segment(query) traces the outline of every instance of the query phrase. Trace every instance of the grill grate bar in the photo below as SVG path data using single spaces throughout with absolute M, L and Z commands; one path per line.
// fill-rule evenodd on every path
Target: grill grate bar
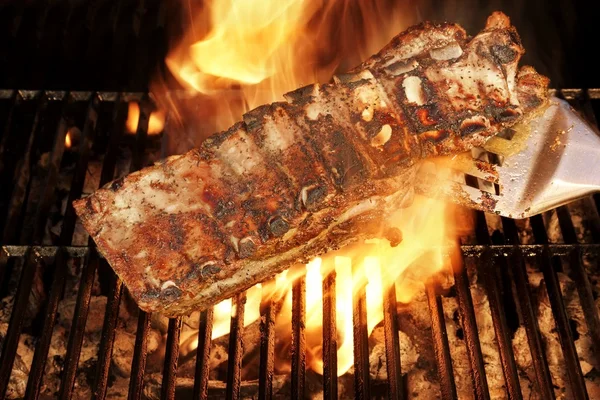
M 520 305 L 526 331 L 538 382 L 538 389 L 544 398 L 552 399 L 555 398 L 551 377 L 538 324 L 531 300 L 529 289 L 529 284 L 525 265 L 521 255 L 517 251 L 513 265 L 513 278 L 516 287 L 515 296 L 518 300 Z
M 426 286 L 426 291 L 431 320 L 432 338 L 438 372 L 438 376 L 440 384 L 441 396 L 442 400 L 452 400 L 457 399 L 456 384 L 453 377 L 453 370 L 451 357 L 446 328 L 441 296 L 436 293 L 440 290 L 435 282 L 429 282 Z
M 143 385 L 146 363 L 148 335 L 150 328 L 150 314 L 140 310 L 139 312 L 138 321 L 135 344 L 131 370 L 128 398 L 130 400 L 138 400 L 142 398 L 142 393 Z
M 360 268 L 355 261 L 352 265 L 353 282 L 359 282 L 357 285 L 358 289 L 353 294 L 353 334 L 354 340 L 353 344 L 354 348 L 354 387 L 356 399 L 371 399 L 370 380 L 369 355 L 367 320 L 366 288 L 367 280 L 365 274 L 364 268 Z
M 243 336 L 246 296 L 246 291 L 233 297 L 229 343 L 229 353 L 227 373 L 226 392 L 226 400 L 240 399 L 241 375 L 242 359 L 244 353 L 243 340 Z
M 457 291 L 459 311 L 467 349 L 467 354 L 471 368 L 471 376 L 475 393 L 475 397 L 479 399 L 489 399 L 489 392 L 477 327 L 475 313 L 472 300 L 466 268 L 462 261 L 462 253 L 457 249 L 451 260 L 454 273 L 455 285 Z
M 518 373 L 506 319 L 506 312 L 502 302 L 501 295 L 502 290 L 499 285 L 501 278 L 499 272 L 500 268 L 506 270 L 507 266 L 505 260 L 500 260 L 492 263 L 489 255 L 480 264 L 478 273 L 482 276 L 489 304 L 496 336 L 502 368 L 508 394 L 510 399 L 522 399 L 522 395 L 518 375 Z
M 478 275 L 482 277 L 483 284 L 488 300 L 493 323 L 504 377 L 508 395 L 511 400 L 522 399 L 522 395 L 520 385 L 512 344 L 511 336 L 507 325 L 505 308 L 501 298 L 504 291 L 500 285 L 502 281 L 500 271 L 505 271 L 508 269 L 505 257 L 493 259 L 489 251 L 484 253 L 483 257 L 478 258 Z M 483 212 L 476 211 L 476 236 L 479 243 L 487 245 L 491 245 L 491 239 L 488 232 L 487 223 Z
M 31 289 L 38 260 L 34 254 L 30 251 L 25 265 L 22 271 L 9 324 L 2 346 L 2 352 L 0 356 L 0 399 L 6 398 L 6 392 L 16 353 L 25 313 Z
M 323 351 L 323 391 L 325 399 L 338 399 L 337 376 L 337 346 L 338 348 L 337 335 L 336 302 L 336 273 L 334 269 L 325 277 L 322 284 L 323 286 Z
M 196 400 L 208 399 L 208 384 L 210 368 L 208 363 L 210 354 L 211 343 L 213 322 L 213 309 L 211 308 L 201 312 L 200 315 L 198 337 L 198 342 L 196 358 L 196 362 L 193 397 Z
M 305 399 L 305 380 L 306 372 L 305 327 L 306 286 L 304 266 L 299 266 L 298 269 L 302 269 L 302 273 L 300 277 L 295 280 L 292 287 L 292 321 L 291 356 L 292 360 L 291 381 L 291 395 L 292 399 Z
M 396 289 L 394 284 L 390 285 L 382 278 L 382 287 L 386 288 L 383 295 L 384 336 L 386 353 L 386 363 L 389 391 L 389 399 L 406 399 L 401 371 L 401 364 L 400 345 L 398 332 L 399 330 L 397 316 L 397 308 Z
M 68 342 L 66 356 L 65 355 L 66 364 L 63 370 L 59 399 L 70 399 L 72 395 L 76 372 L 81 351 L 91 296 L 92 288 L 98 263 L 98 258 L 93 256 L 97 252 L 93 249 L 89 255 L 84 261 L 84 267 L 82 273 L 80 287 L 78 294 Z
M 161 390 L 161 400 L 175 400 L 177 365 L 179 357 L 179 349 L 180 335 L 182 324 L 182 317 L 169 319 L 168 332 L 165 357 L 163 371 L 163 380 Z
M 112 272 L 109 292 L 107 295 L 107 301 L 101 339 L 99 347 L 95 381 L 94 383 L 92 397 L 93 400 L 103 400 L 106 396 L 109 377 L 109 373 L 118 319 L 120 305 L 123 287 L 123 282 Z M 100 260 L 101 263 L 106 263 L 106 260 Z
M 272 398 L 274 366 L 274 349 L 275 345 L 274 328 L 276 315 L 272 297 L 276 288 L 274 279 L 262 284 L 262 295 L 260 307 L 260 313 L 261 317 L 260 324 L 260 352 L 259 375 L 259 390 L 258 399 L 268 399 Z

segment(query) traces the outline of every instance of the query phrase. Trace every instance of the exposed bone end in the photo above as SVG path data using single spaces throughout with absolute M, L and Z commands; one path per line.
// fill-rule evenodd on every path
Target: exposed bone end
M 524 66 L 518 71 L 517 80 L 517 90 L 518 100 L 525 113 L 526 112 L 530 112 L 546 103 L 548 98 L 548 93 L 549 79 L 546 77 L 541 75 L 533 68 L 529 66 Z
M 389 64 L 384 67 L 389 70 L 393 76 L 397 76 L 415 70 L 419 65 L 416 60 L 404 61 L 406 60 L 398 61 L 393 60 Z
M 367 122 L 371 121 L 373 117 L 373 112 L 371 108 L 372 107 L 366 107 L 363 111 L 361 115 L 362 119 Z
M 306 116 L 311 120 L 317 120 L 320 114 L 320 111 L 321 107 L 316 103 L 312 103 L 306 107 Z
M 306 209 L 310 211 L 315 209 L 317 205 L 321 203 L 325 199 L 327 195 L 327 191 L 326 187 L 319 185 L 311 185 L 302 188 L 300 196 L 303 204 Z
M 443 47 L 437 48 L 431 50 L 430 53 L 431 58 L 441 61 L 453 59 L 460 57 L 463 53 L 461 46 L 457 42 L 453 42 Z
M 422 82 L 420 78 L 415 76 L 410 76 L 405 78 L 402 84 L 408 101 L 417 105 L 424 105 L 426 101 L 425 94 L 422 87 Z
M 384 124 L 378 134 L 374 137 L 373 137 L 371 141 L 371 145 L 377 147 L 385 145 L 389 140 L 391 137 L 392 133 L 392 129 L 390 125 L 388 124 Z
M 161 287 L 161 291 L 160 296 L 163 300 L 168 301 L 175 301 L 181 297 L 182 291 L 176 285 L 174 282 L 169 280 L 163 283 Z
M 461 123 L 460 130 L 462 136 L 469 136 L 490 129 L 490 121 L 486 117 L 477 115 L 466 119 Z
M 502 12 L 498 11 L 494 12 L 488 17 L 485 30 L 498 29 L 505 29 L 511 26 L 510 18 Z

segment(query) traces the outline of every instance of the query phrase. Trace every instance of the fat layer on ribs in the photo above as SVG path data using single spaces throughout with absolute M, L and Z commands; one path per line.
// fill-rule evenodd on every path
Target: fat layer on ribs
M 206 308 L 280 272 L 295 263 L 306 262 L 320 254 L 380 232 L 378 228 L 385 214 L 398 208 L 410 197 L 415 163 L 422 158 L 461 152 L 482 144 L 486 139 L 520 120 L 547 102 L 547 80 L 530 67 L 517 67 L 524 50 L 517 33 L 503 13 L 493 13 L 484 30 L 471 39 L 459 25 L 423 23 L 398 35 L 380 52 L 349 73 L 336 76 L 329 84 L 307 86 L 285 95 L 286 101 L 263 106 L 248 112 L 238 124 L 207 139 L 199 149 L 176 156 L 112 182 L 87 197 L 74 202 L 75 210 L 100 250 L 143 310 L 175 316 Z

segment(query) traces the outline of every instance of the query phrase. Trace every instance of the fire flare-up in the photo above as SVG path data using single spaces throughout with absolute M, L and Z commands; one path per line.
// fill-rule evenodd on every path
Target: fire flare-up
M 337 313 L 339 332 L 338 374 L 346 372 L 352 363 L 352 299 L 355 291 L 366 289 L 369 333 L 382 319 L 382 293 L 400 280 L 399 301 L 411 301 L 410 285 L 401 285 L 409 277 L 424 282 L 445 266 L 444 248 L 455 240 L 446 205 L 434 199 L 415 198 L 407 209 L 417 160 L 429 157 L 456 153 L 478 145 L 545 102 L 547 81 L 529 67 L 517 68 L 523 48 L 507 17 L 500 13 L 492 14 L 484 31 L 470 39 L 458 24 L 425 24 L 402 33 L 384 49 L 346 76 L 336 76 L 332 83 L 310 85 L 286 95 L 287 101 L 258 109 L 255 105 L 279 100 L 283 93 L 308 81 L 328 76 L 342 58 L 322 64 L 317 56 L 332 50 L 315 41 L 324 20 L 343 27 L 344 18 L 333 20 L 332 5 L 323 11 L 310 1 L 217 1 L 206 7 L 212 29 L 196 42 L 187 38 L 166 60 L 174 76 L 202 100 L 216 104 L 215 130 L 223 129 L 251 108 L 240 123 L 204 142 L 203 147 L 115 181 L 74 205 L 84 224 L 143 310 L 179 315 L 198 306 L 209 306 L 287 267 L 348 243 L 358 244 L 310 261 L 307 266 L 306 331 L 310 367 L 321 373 L 321 279 L 335 269 L 337 276 Z M 284 299 L 283 316 L 291 312 L 289 288 L 297 277 L 290 271 L 278 279 L 277 295 Z M 225 302 L 216 306 L 215 335 L 226 334 L 232 306 Z M 259 305 L 262 291 L 258 285 L 248 291 L 248 303 Z M 171 108 L 177 124 L 186 121 L 188 109 Z M 376 233 L 387 238 L 368 243 L 357 240 Z M 289 334 L 289 326 L 278 323 L 279 338 Z M 250 310 L 244 319 L 245 326 L 260 316 Z M 379 15 L 361 15 L 367 21 L 387 20 Z M 342 11 L 351 3 L 340 2 Z M 397 24 L 389 35 L 402 29 Z M 166 95 L 165 104 L 175 105 Z
M 195 102 L 203 103 L 211 112 L 202 116 L 214 122 L 206 128 L 206 132 L 224 129 L 241 118 L 242 114 L 259 105 L 281 100 L 283 94 L 305 83 L 329 80 L 334 70 L 340 66 L 357 65 L 390 40 L 393 36 L 415 20 L 406 4 L 390 8 L 381 1 L 355 1 L 339 0 L 327 2 L 292 0 L 279 1 L 271 0 L 215 0 L 191 17 L 193 21 L 209 21 L 210 30 L 199 40 L 196 29 L 190 29 L 183 41 L 167 58 L 167 65 L 179 82 L 190 91 L 200 93 Z M 412 206 L 397 212 L 393 223 L 403 232 L 403 241 L 394 248 L 386 239 L 354 246 L 312 261 L 306 268 L 306 335 L 309 367 L 322 374 L 322 279 L 334 269 L 337 277 L 336 296 L 338 340 L 338 376 L 351 369 L 353 359 L 352 296 L 356 289 L 367 279 L 368 333 L 383 319 L 382 298 L 384 289 L 398 281 L 398 302 L 409 302 L 417 289 L 413 281 L 423 282 L 444 268 L 446 260 L 442 248 L 453 241 L 454 224 L 449 218 L 448 205 L 439 200 L 416 198 Z M 290 321 L 292 310 L 292 285 L 299 276 L 287 271 L 277 276 L 276 290 L 272 295 L 276 301 L 285 300 L 276 322 L 277 338 L 291 341 Z M 229 298 L 214 307 L 213 339 L 229 333 L 232 302 Z M 258 284 L 248 291 L 244 326 L 258 319 L 262 291 Z M 168 101 L 168 107 L 181 118 L 186 111 L 182 105 L 173 110 L 173 103 Z M 353 277 L 353 262 L 358 263 L 360 272 Z M 207 24 L 197 23 L 194 28 Z M 405 283 L 400 282 L 410 275 Z

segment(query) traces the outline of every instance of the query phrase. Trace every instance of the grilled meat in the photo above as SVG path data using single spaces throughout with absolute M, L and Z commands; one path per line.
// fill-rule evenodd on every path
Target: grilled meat
M 209 306 L 284 270 L 292 264 L 302 262 L 376 232 L 385 214 L 398 208 L 410 195 L 415 163 L 422 158 L 465 151 L 479 145 L 505 127 L 513 125 L 547 101 L 547 80 L 529 67 L 517 68 L 523 50 L 517 33 L 504 14 L 494 13 L 481 33 L 471 39 L 459 25 L 425 23 L 411 28 L 394 38 L 389 45 L 349 74 L 336 76 L 331 83 L 310 85 L 285 95 L 286 101 L 263 106 L 247 113 L 238 124 L 207 139 L 200 148 L 174 157 L 106 185 L 88 197 L 74 202 L 75 210 L 102 252 L 143 310 L 174 316 Z

